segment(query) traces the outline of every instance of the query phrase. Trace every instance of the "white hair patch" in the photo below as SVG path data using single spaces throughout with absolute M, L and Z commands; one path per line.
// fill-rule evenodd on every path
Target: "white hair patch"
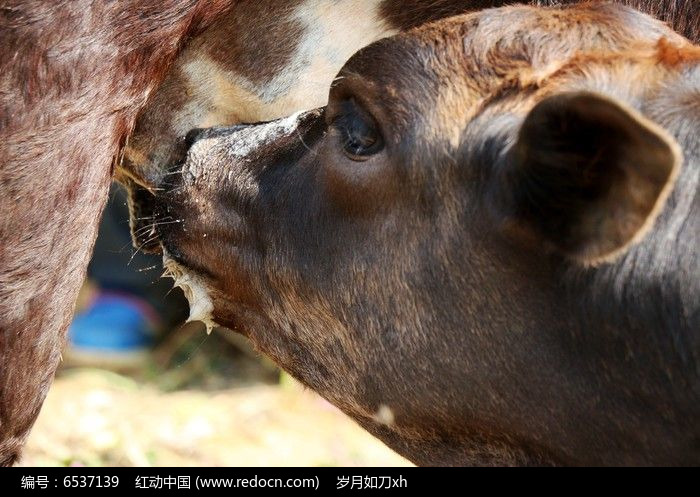
M 253 127 L 245 129 L 245 140 L 238 140 L 234 146 L 228 150 L 230 156 L 237 158 L 245 158 L 255 150 L 283 136 L 287 136 L 293 133 L 299 125 L 299 120 L 304 111 L 299 111 L 285 118 L 263 124 L 258 124 Z
M 377 412 L 373 415 L 373 419 L 377 422 L 381 424 L 389 426 L 393 424 L 395 420 L 394 414 L 390 407 L 384 404 L 380 404 Z

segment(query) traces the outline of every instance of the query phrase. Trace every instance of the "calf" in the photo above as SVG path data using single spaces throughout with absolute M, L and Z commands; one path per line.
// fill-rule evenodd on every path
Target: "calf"
M 509 7 L 443 20 L 373 44 L 352 57 L 335 80 L 327 107 L 264 124 L 213 128 L 190 133 L 187 159 L 162 181 L 156 208 L 158 225 L 167 267 L 192 300 L 193 317 L 215 321 L 247 335 L 260 350 L 404 456 L 419 464 L 700 464 L 700 340 L 700 197 L 700 49 L 649 16 L 615 4 L 589 4 L 570 8 Z

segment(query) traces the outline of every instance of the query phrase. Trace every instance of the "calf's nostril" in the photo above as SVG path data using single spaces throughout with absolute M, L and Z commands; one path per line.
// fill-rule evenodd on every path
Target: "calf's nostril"
M 186 133 L 184 141 L 186 149 L 189 149 L 200 136 L 204 130 L 203 128 L 194 128 Z

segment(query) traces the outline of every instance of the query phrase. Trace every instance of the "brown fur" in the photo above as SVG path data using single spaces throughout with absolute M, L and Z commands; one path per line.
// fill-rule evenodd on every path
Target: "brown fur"
M 527 4 L 541 6 L 567 5 L 571 4 L 582 3 L 581 0 L 522 0 L 518 1 L 498 0 L 385 0 L 382 9 L 383 15 L 395 26 L 401 29 L 409 29 L 420 25 L 429 20 L 434 20 L 458 14 L 467 10 L 477 10 L 513 4 Z M 698 21 L 698 7 L 695 0 L 619 0 L 615 2 L 633 7 L 666 22 L 674 29 L 693 41 L 700 42 L 700 25 Z M 609 1 L 607 0 L 582 0 L 587 1 Z
M 695 63 L 700 60 L 700 48 L 696 46 L 688 47 L 679 46 L 670 42 L 665 38 L 661 38 L 658 43 L 658 62 L 666 65 L 670 67 Z
M 229 1 L 160 0 L 152 2 L 22 1 L 5 2 L 0 10 L 0 260 L 0 464 L 13 464 L 37 415 L 58 364 L 66 330 L 96 234 L 98 220 L 107 195 L 112 167 L 139 111 L 158 84 L 186 38 L 202 31 L 216 15 L 227 9 Z

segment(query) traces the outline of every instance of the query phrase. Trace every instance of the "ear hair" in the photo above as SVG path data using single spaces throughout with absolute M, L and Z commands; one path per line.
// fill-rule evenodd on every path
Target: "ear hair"
M 530 233 L 564 255 L 584 264 L 594 264 L 611 260 L 637 242 L 648 232 L 674 185 L 681 161 L 681 152 L 677 143 L 668 133 L 633 110 L 604 96 L 587 92 L 559 94 L 546 98 L 535 106 L 526 118 L 499 178 L 497 188 L 508 218 Z

